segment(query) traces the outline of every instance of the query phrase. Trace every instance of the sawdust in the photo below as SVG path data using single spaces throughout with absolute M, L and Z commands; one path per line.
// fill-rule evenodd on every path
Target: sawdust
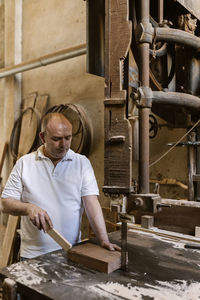
M 28 286 L 37 285 L 41 283 L 42 280 L 44 283 L 44 278 L 39 276 L 38 276 L 29 270 L 25 269 L 22 265 L 18 264 L 14 264 L 9 267 L 7 267 L 7 268 L 11 275 L 13 274 L 14 276 L 17 272 L 18 279 L 17 281 L 23 284 Z M 41 272 L 41 269 L 40 270 Z
M 158 235 L 155 233 L 166 233 L 167 231 L 157 229 L 155 226 L 154 229 L 153 227 L 154 232 L 145 232 L 139 231 L 136 229 L 129 229 L 130 232 L 134 232 L 145 235 L 153 237 L 155 239 L 160 240 L 167 243 L 171 244 L 173 248 L 182 249 L 184 249 L 185 251 L 189 251 L 185 248 L 185 245 L 187 242 L 183 240 L 181 240 L 181 237 L 186 237 L 187 235 L 180 234 L 179 233 L 180 237 L 178 237 L 175 235 L 170 237 Z M 191 252 L 196 252 L 200 253 L 200 250 L 196 249 L 190 249 Z M 193 237 L 194 241 L 195 243 L 195 241 L 199 242 L 200 240 L 199 238 L 197 238 Z
M 52 283 L 57 284 L 58 282 L 67 283 L 80 278 L 81 274 L 78 272 L 76 272 L 76 268 L 74 266 L 70 266 L 66 264 L 62 263 L 63 269 L 61 273 L 56 271 L 55 269 L 54 274 L 55 278 L 49 278 L 48 274 L 45 269 L 46 265 L 48 269 L 49 263 L 41 262 L 36 261 L 38 260 L 32 260 L 32 263 L 25 261 L 21 264 L 17 263 L 12 265 L 8 267 L 7 268 L 11 275 L 13 275 L 17 278 L 17 282 L 26 285 L 30 287 L 34 285 L 40 285 L 38 284 L 44 283 L 50 280 Z M 65 280 L 62 278 L 66 278 Z
M 98 292 L 98 288 L 105 293 L 106 291 L 108 299 L 116 299 L 141 300 L 145 297 L 151 297 L 152 300 L 196 300 L 200 299 L 200 283 L 196 282 L 189 284 L 185 281 L 179 281 L 179 283 L 173 282 L 160 282 L 158 280 L 156 286 L 151 285 L 146 283 L 145 287 L 132 286 L 130 283 L 126 286 L 118 283 L 110 282 L 103 284 L 99 284 L 94 287 L 91 287 L 92 290 Z M 110 296 L 118 297 L 116 298 L 110 298 Z

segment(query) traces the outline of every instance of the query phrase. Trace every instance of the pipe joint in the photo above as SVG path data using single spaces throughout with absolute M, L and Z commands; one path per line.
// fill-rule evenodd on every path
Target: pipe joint
M 137 43 L 147 43 L 152 44 L 154 34 L 154 30 L 150 22 L 143 22 L 138 24 L 135 31 L 135 35 Z
M 138 96 L 138 99 L 136 100 L 136 104 L 138 108 L 151 108 L 152 104 L 152 92 L 151 88 L 147 87 L 139 87 L 137 92 Z

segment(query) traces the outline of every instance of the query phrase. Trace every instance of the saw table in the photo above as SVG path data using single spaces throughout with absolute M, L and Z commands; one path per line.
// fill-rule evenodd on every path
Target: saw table
M 67 253 L 61 250 L 44 255 L 37 258 L 14 264 L 0 270 L 0 278 L 3 280 L 8 277 L 17 283 L 17 292 L 21 295 L 23 299 L 54 299 L 58 300 L 75 299 L 182 299 L 200 299 L 200 250 L 184 248 L 186 241 L 170 237 L 158 236 L 152 233 L 142 232 L 132 229 L 128 231 L 128 244 L 127 244 L 129 260 L 127 271 L 118 270 L 108 274 L 102 273 L 71 262 L 67 258 Z M 110 235 L 110 239 L 114 242 L 120 245 L 120 232 L 115 232 Z

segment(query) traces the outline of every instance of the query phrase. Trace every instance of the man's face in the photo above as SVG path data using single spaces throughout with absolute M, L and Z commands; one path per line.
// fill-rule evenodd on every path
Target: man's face
M 51 160 L 56 162 L 61 160 L 65 155 L 69 149 L 71 145 L 72 135 L 72 127 L 71 125 L 66 119 L 62 118 L 52 118 L 49 122 L 46 129 L 46 132 L 40 134 L 40 136 L 43 142 L 45 147 L 44 150 L 45 155 L 51 159 Z

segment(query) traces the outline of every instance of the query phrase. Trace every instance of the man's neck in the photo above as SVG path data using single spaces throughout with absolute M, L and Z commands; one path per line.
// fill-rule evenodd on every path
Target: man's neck
M 49 155 L 44 145 L 43 146 L 43 154 L 51 160 L 55 167 L 61 160 L 62 160 L 62 158 L 60 159 L 54 158 Z

